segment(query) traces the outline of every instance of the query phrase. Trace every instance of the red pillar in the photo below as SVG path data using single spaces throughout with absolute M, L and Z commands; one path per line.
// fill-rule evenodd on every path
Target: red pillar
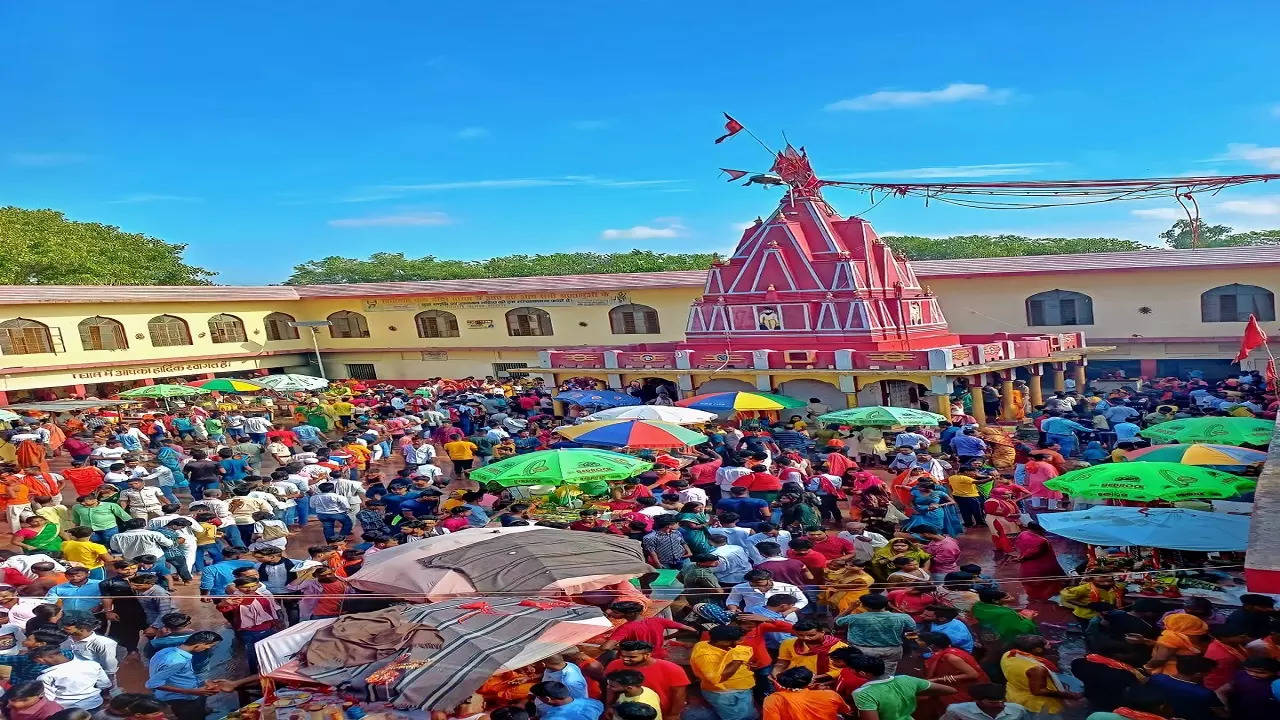
M 156 380 L 153 378 L 146 378 L 141 381 L 144 386 L 151 386 L 156 384 Z
M 72 394 L 77 397 L 87 397 L 86 386 L 83 384 L 80 384 L 72 386 Z
M 1157 377 L 1157 363 L 1156 359 L 1140 359 L 1140 376 L 1147 378 L 1153 378 Z
M 8 406 L 9 402 L 6 391 L 0 391 L 0 406 Z

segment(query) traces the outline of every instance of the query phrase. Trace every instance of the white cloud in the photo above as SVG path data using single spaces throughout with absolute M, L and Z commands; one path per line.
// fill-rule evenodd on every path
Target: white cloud
M 1257 216 L 1275 216 L 1280 215 L 1280 197 L 1273 196 L 1248 199 L 1224 201 L 1217 204 L 1216 209 L 1222 212 L 1240 215 Z
M 679 217 L 660 217 L 653 220 L 654 225 L 639 225 L 623 229 L 607 229 L 601 232 L 601 239 L 610 240 L 636 240 L 680 237 L 685 234 L 686 229 Z
M 1186 218 L 1186 213 L 1176 208 L 1144 208 L 1131 210 L 1130 214 L 1136 217 L 1169 221 L 1173 221 Z
M 730 227 L 734 231 L 738 233 L 744 232 L 746 230 L 755 227 L 756 223 L 753 221 L 749 222 L 739 222 L 731 223 Z
M 869 111 L 899 108 L 911 108 L 960 102 L 978 102 L 1001 103 L 1007 101 L 1012 95 L 1012 90 L 992 88 L 986 84 L 963 83 L 953 83 L 936 90 L 884 90 L 834 102 L 827 105 L 826 111 Z
M 1232 143 L 1227 145 L 1227 153 L 1222 157 L 1213 159 L 1242 160 L 1272 170 L 1280 170 L 1280 147 L 1265 147 L 1254 144 Z
M 1270 107 L 1270 114 L 1274 117 L 1280 118 L 1280 103 L 1276 103 Z
M 454 220 L 447 214 L 443 212 L 416 212 L 352 218 L 341 218 L 328 221 L 328 226 L 340 228 L 390 227 L 439 226 L 453 224 Z
M 10 164 L 26 167 L 58 167 L 79 164 L 89 160 L 90 156 L 85 154 L 65 152 L 16 152 L 9 155 Z
M 1041 168 L 1062 165 L 1058 162 L 1032 162 L 1030 163 L 1006 163 L 926 167 L 892 170 L 870 171 L 859 171 L 839 174 L 831 177 L 848 180 L 883 178 L 910 179 L 931 178 L 972 178 L 1034 174 Z
M 148 193 L 139 193 L 112 200 L 106 201 L 109 204 L 142 204 L 160 202 L 201 202 L 204 200 L 198 197 L 166 194 Z
M 610 126 L 610 121 L 604 120 L 579 120 L 571 123 L 571 127 L 576 130 L 585 131 L 592 131 L 606 128 Z

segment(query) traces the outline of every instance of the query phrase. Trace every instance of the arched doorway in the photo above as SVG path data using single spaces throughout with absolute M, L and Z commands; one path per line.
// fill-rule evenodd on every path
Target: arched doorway
M 658 395 L 659 388 L 663 388 L 667 397 L 674 401 L 680 398 L 679 390 L 675 382 L 661 377 L 645 377 L 631 380 L 623 391 L 640 399 L 642 403 L 648 404 L 653 402 Z
M 834 411 L 847 408 L 847 401 L 844 393 L 835 386 L 823 381 L 808 379 L 796 379 L 781 383 L 778 387 L 779 393 L 808 403 L 814 397 Z

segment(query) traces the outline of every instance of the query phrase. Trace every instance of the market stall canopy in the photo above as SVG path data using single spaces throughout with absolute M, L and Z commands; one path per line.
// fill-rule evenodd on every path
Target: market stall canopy
M 84 410 L 101 407 L 110 407 L 137 403 L 137 400 L 112 400 L 86 399 L 84 400 L 64 400 L 41 402 L 17 403 L 6 406 L 8 410 L 31 410 L 50 413 Z
M 1045 483 L 1046 488 L 1064 493 L 1074 498 L 1099 499 L 1114 499 L 1145 502 L 1158 500 L 1173 501 L 1195 499 L 1227 499 L 1252 490 L 1257 483 L 1253 480 L 1208 468 L 1165 462 L 1123 462 L 1096 465 L 1068 472 Z
M 941 421 L 950 419 L 942 415 L 917 409 L 891 406 L 869 406 L 851 408 L 824 414 L 817 417 L 818 422 L 826 424 L 845 424 L 859 426 L 881 426 L 885 427 L 918 425 L 935 426 Z
M 805 407 L 806 403 L 791 397 L 771 393 L 738 391 L 730 391 L 697 395 L 677 401 L 676 405 L 717 413 L 725 413 L 741 411 L 772 411 Z
M 619 407 L 602 410 L 583 417 L 588 421 L 594 421 L 620 419 L 633 419 L 658 420 L 683 425 L 709 422 L 717 417 L 714 413 L 684 407 L 653 405 L 638 405 L 640 406 Z
M 523 593 L 534 595 L 545 592 L 574 594 L 615 585 L 653 571 L 645 561 L 640 543 L 625 537 L 536 526 L 517 526 L 506 528 L 474 528 L 390 548 L 366 557 L 364 566 L 347 580 L 352 587 L 368 592 L 399 595 L 432 600 L 480 592 Z
M 254 378 L 253 382 L 278 392 L 287 392 L 317 390 L 328 387 L 329 381 L 324 379 L 306 375 L 296 374 L 274 374 Z
M 500 597 L 458 597 L 431 604 L 403 605 L 388 610 L 299 623 L 265 638 L 254 646 L 263 676 L 279 681 L 320 682 L 334 686 L 347 681 L 362 681 L 375 673 L 390 678 L 391 693 L 397 706 L 447 711 L 462 703 L 495 673 L 520 668 L 565 651 L 613 628 L 598 608 L 532 597 Z M 310 665 L 312 640 L 323 632 L 320 642 L 327 655 L 363 659 L 370 652 L 382 655 L 377 661 L 348 665 Z M 377 630 L 382 624 L 410 629 L 402 633 L 403 643 L 369 643 L 362 631 Z M 332 637 L 354 638 L 359 644 L 346 654 Z M 416 645 L 410 643 L 425 637 L 431 641 Z
M 640 399 L 627 394 L 609 390 L 595 391 L 575 390 L 562 392 L 554 396 L 553 400 L 564 402 L 577 406 L 606 408 L 620 406 L 632 406 L 641 404 Z
M 1241 467 L 1264 462 L 1267 456 L 1265 452 L 1229 445 L 1196 443 L 1188 444 L 1157 445 L 1125 452 L 1129 461 L 1158 462 L 1172 462 L 1188 465 L 1228 467 Z
M 572 448 L 540 451 L 517 455 L 472 471 L 468 477 L 477 482 L 494 482 L 504 487 L 545 484 L 558 485 L 565 483 L 574 484 L 628 479 L 651 468 L 654 463 L 628 455 L 601 450 Z
M 673 448 L 698 445 L 709 441 L 706 436 L 673 423 L 651 420 L 619 419 L 598 421 L 556 428 L 555 432 L 580 444 L 607 447 L 649 448 Z
M 140 398 L 157 399 L 191 396 L 205 394 L 211 391 L 186 385 L 170 384 L 156 384 L 154 385 L 137 387 L 119 393 L 118 397 L 126 399 L 136 399 Z
M 6 409 L 0 409 L 0 421 L 9 421 L 16 420 L 22 417 L 18 414 Z
M 1275 430 L 1274 421 L 1253 418 L 1217 416 L 1180 419 L 1160 423 L 1141 430 L 1139 434 L 1157 443 L 1216 443 L 1234 445 L 1248 444 L 1263 447 L 1268 445 Z
M 235 393 L 261 393 L 268 388 L 254 381 L 232 378 L 214 378 L 189 382 L 187 385 L 211 391 Z
M 1039 514 L 1038 521 L 1049 532 L 1087 544 L 1106 546 L 1138 546 L 1201 552 L 1242 551 L 1247 548 L 1250 517 L 1178 508 L 1140 508 L 1109 506 L 1100 506 L 1081 511 Z

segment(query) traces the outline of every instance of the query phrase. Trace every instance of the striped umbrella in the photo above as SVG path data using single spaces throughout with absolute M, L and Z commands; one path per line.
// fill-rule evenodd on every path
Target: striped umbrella
M 771 393 L 759 392 L 731 391 L 698 395 L 675 402 L 679 406 L 719 413 L 746 411 L 773 411 L 805 407 L 806 403 L 790 397 Z
M 708 441 L 706 436 L 673 423 L 652 420 L 621 419 L 598 421 L 556 428 L 555 432 L 580 444 L 607 447 L 653 448 L 671 448 L 697 445 Z
M 1127 459 L 1133 461 L 1180 463 L 1186 465 L 1211 466 L 1228 466 L 1241 467 L 1264 462 L 1267 456 L 1265 452 L 1228 445 L 1196 443 L 1187 444 L 1159 445 L 1128 451 Z
M 231 378 L 214 378 L 204 380 L 194 381 L 186 384 L 188 385 L 210 391 L 237 393 L 261 393 L 268 389 L 254 381 Z
M 941 421 L 949 419 L 942 415 L 917 409 L 891 406 L 865 406 L 845 409 L 821 415 L 817 419 L 820 423 L 833 424 L 837 423 L 858 426 L 882 426 L 887 427 L 920 425 L 935 426 Z
M 148 398 L 161 399 L 175 397 L 184 397 L 205 394 L 210 391 L 201 388 L 177 384 L 156 384 L 154 385 L 136 387 L 119 393 L 118 397 L 125 399 Z

